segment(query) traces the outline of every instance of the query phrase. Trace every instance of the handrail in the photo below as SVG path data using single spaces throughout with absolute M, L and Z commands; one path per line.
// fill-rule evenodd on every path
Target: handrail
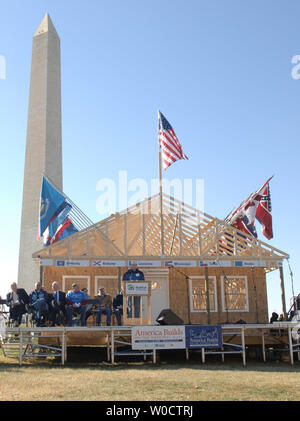
M 297 297 L 294 296 L 293 299 L 293 303 L 287 313 L 288 317 L 289 316 L 291 312 L 293 307 L 294 307 L 294 311 L 297 311 L 298 310 L 297 301 L 299 297 L 300 299 L 300 295 L 299 293 Z

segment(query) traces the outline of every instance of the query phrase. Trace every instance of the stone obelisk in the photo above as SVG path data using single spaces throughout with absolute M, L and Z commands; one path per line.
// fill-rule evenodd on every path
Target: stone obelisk
M 18 280 L 18 284 L 28 291 L 32 290 L 34 285 L 40 278 L 40 267 L 32 260 L 32 254 L 42 248 L 42 242 L 37 240 L 39 213 L 39 205 L 42 174 L 46 174 L 62 190 L 62 140 L 61 117 L 61 86 L 60 63 L 60 39 L 48 13 L 47 13 L 41 23 L 33 37 L 33 41 L 29 103 L 25 162 L 20 242 Z

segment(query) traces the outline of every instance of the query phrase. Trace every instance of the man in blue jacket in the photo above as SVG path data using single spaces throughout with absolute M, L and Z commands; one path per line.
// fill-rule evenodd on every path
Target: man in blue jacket
M 73 284 L 72 285 L 72 290 L 71 290 L 67 293 L 66 300 L 67 305 L 66 309 L 67 313 L 67 320 L 68 326 L 72 326 L 72 319 L 74 312 L 79 312 L 80 316 L 81 326 L 85 326 L 86 324 L 86 310 L 87 298 L 84 292 L 80 290 L 79 285 L 75 283 Z
M 128 271 L 123 275 L 123 281 L 144 281 L 144 276 L 143 272 L 138 269 L 137 266 L 137 262 L 135 261 L 131 261 L 130 267 Z M 141 297 L 139 296 L 134 296 L 134 317 L 137 318 L 141 317 L 140 312 L 141 307 L 140 303 L 141 301 Z M 130 297 L 127 297 L 128 317 L 132 319 L 132 297 L 128 296 Z
M 45 327 L 46 322 L 49 316 L 49 306 L 50 298 L 46 290 L 43 289 L 41 282 L 35 282 L 35 289 L 31 293 L 29 297 L 29 302 L 30 306 L 33 310 L 36 323 L 37 327 Z

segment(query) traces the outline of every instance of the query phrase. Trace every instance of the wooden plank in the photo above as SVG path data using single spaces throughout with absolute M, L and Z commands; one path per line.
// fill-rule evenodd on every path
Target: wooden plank
M 279 269 L 280 277 L 280 281 L 281 295 L 282 309 L 282 313 L 284 317 L 284 320 L 286 320 L 287 316 L 286 308 L 285 291 L 284 280 L 283 267 L 280 267 Z
M 142 216 L 142 252 L 143 258 L 146 254 L 146 250 L 145 233 L 145 214 L 143 211 Z

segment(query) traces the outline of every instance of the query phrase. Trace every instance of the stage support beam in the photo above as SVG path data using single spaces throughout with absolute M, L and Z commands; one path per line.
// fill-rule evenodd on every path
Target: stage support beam
M 288 319 L 287 318 L 286 306 L 285 293 L 284 280 L 283 267 L 279 267 L 280 279 L 281 293 L 282 309 L 282 313 L 284 317 L 284 320 Z
M 207 322 L 209 326 L 211 324 L 210 309 L 210 305 L 209 288 L 209 279 L 208 272 L 208 268 L 206 265 L 205 270 L 205 276 L 206 296 L 207 318 Z

